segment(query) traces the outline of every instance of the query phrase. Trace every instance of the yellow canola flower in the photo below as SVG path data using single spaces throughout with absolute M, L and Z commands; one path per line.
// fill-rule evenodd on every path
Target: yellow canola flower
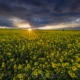
M 45 62 L 45 66 L 46 65 L 49 63 Z
M 14 61 L 14 58 L 13 58 L 9 60 L 12 61 L 10 62 Z
M 53 54 L 55 53 L 51 53 L 51 56 L 55 55 Z
M 21 69 L 22 67 L 21 63 L 20 65 L 19 63 L 18 69 Z
M 68 61 L 67 63 L 62 63 L 62 66 L 63 68 L 69 65 Z
M 75 73 L 71 73 L 70 75 L 72 78 L 76 78 L 77 76 L 76 77 Z
M 13 80 L 16 80 L 16 77 L 14 77 Z
M 37 78 L 38 72 L 38 71 L 36 69 L 33 73 Z
M 76 63 L 77 68 L 80 68 L 80 64 Z
M 24 61 L 27 63 L 28 63 L 28 60 Z
M 49 58 L 49 56 L 46 57 Z
M 36 59 L 36 56 L 33 56 L 33 59 Z
M 72 58 L 71 60 L 72 64 L 74 61 Z
M 44 66 L 42 65 L 44 64 L 40 64 L 40 67 Z
M 32 66 L 32 70 L 35 70 L 34 66 L 33 68 Z
M 43 68 L 45 68 L 47 66 L 43 64 Z
M 0 77 L 1 80 L 2 80 L 3 75 L 4 76 L 3 72 Z
M 35 62 L 34 65 L 38 65 L 38 62 Z
M 0 54 L 0 59 L 3 58 L 2 54 L 1 56 Z
M 18 68 L 17 67 L 16 63 L 15 65 L 14 63 L 14 69 Z
M 0 75 L 0 80 L 2 80 L 2 77 Z
M 27 68 L 31 68 L 31 65 L 29 64 L 27 64 Z
M 57 66 L 61 66 L 61 63 L 57 63 Z
M 28 71 L 28 68 L 26 67 L 23 69 L 26 71 Z
M 56 64 L 54 63 L 52 63 L 52 67 L 55 68 L 56 68 Z
M 64 73 L 65 71 L 66 70 L 61 70 L 61 73 Z
M 4 68 L 5 67 L 5 63 L 3 61 L 2 63 L 2 67 Z
M 79 62 L 80 62 L 80 58 L 77 58 L 76 61 Z
M 76 66 L 73 66 L 72 69 L 74 71 L 78 70 Z
M 46 74 L 46 77 L 50 77 L 50 73 L 48 71 Z
M 70 69 L 68 72 L 69 76 L 72 72 Z
M 60 59 L 60 62 L 63 62 L 63 59 Z
M 31 80 L 31 77 L 28 77 L 28 80 Z
M 10 56 L 12 54 L 10 52 L 6 54 Z
M 38 73 L 41 74 L 42 74 L 42 72 L 39 68 Z
M 22 75 L 24 74 L 18 74 L 17 76 L 18 78 L 22 78 L 22 80 L 24 76 Z

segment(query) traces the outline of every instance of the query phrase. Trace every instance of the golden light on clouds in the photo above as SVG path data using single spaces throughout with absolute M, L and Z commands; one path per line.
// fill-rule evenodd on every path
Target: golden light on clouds
M 39 27 L 38 29 L 45 29 L 45 30 L 48 30 L 48 29 L 60 29 L 61 28 L 75 27 L 75 25 L 77 26 L 77 24 L 68 24 L 66 25 L 66 24 L 59 24 L 59 25 L 50 25 L 50 26 Z M 74 25 L 74 26 L 73 25 Z
M 51 29 L 51 26 L 45 26 L 44 27 L 40 27 L 37 29 Z
M 14 22 L 13 25 L 19 28 L 27 28 L 32 27 L 28 24 L 30 23 L 26 23 Z
M 29 28 L 31 26 L 26 24 L 24 25 L 25 24 L 21 25 L 18 27 L 25 28 Z
M 19 28 L 30 28 L 31 27 L 28 22 L 27 22 L 24 20 L 17 18 L 11 18 L 10 20 L 14 21 L 13 22 L 13 26 L 15 26 Z
M 74 27 L 76 26 L 71 26 Z

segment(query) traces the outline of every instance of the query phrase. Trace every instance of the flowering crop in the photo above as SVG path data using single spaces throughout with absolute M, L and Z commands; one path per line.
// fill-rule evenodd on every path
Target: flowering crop
M 72 80 L 76 79 L 79 80 L 80 78 L 80 31 L 57 31 L 37 30 L 33 30 L 29 32 L 30 31 L 24 30 L 7 30 L 3 29 L 5 30 L 0 30 L 0 79 L 3 80 L 48 80 L 46 79 L 53 80 L 60 80 L 64 79 L 65 80 Z

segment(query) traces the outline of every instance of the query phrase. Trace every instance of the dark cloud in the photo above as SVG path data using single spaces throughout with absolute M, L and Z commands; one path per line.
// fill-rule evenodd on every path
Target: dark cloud
M 14 17 L 24 20 L 24 21 L 29 23 L 32 27 L 42 27 L 48 25 L 54 25 L 64 23 L 66 24 L 67 23 L 73 22 L 75 19 L 80 18 L 80 0 L 0 0 L 0 15 L 2 18 L 0 20 L 0 26 L 12 26 L 13 28 L 13 20 L 12 22 L 8 19 L 10 18 L 14 18 Z
M 14 27 L 12 21 L 11 21 L 8 19 L 4 17 L 0 17 L 0 26 L 3 26 Z

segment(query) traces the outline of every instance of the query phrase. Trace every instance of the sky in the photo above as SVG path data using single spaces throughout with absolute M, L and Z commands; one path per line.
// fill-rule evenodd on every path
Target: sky
M 19 28 L 23 29 L 24 28 L 41 29 L 61 29 L 59 28 L 64 29 L 62 28 L 67 29 L 78 29 L 79 31 L 80 27 L 80 0 L 0 0 L 0 28 L 15 28 L 15 29 Z

